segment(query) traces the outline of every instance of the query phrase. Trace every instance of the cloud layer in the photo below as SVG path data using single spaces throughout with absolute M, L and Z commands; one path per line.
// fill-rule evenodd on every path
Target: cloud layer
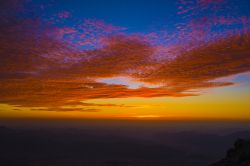
M 220 16 L 204 20 L 200 23 L 197 19 L 190 21 L 189 30 L 185 29 L 180 30 L 190 35 L 182 37 L 183 33 L 177 32 L 178 40 L 186 44 L 155 44 L 148 38 L 149 34 L 129 34 L 122 32 L 123 28 L 114 26 L 98 20 L 85 20 L 75 27 L 59 27 L 54 24 L 47 23 L 40 19 L 28 18 L 12 11 L 6 10 L 1 13 L 0 36 L 0 103 L 15 105 L 23 107 L 43 107 L 47 110 L 67 111 L 80 110 L 76 108 L 62 108 L 66 105 L 87 107 L 94 106 L 129 107 L 124 105 L 99 105 L 79 102 L 89 99 L 112 98 L 173 96 L 178 97 L 199 95 L 197 89 L 232 85 L 232 82 L 214 82 L 219 78 L 250 71 L 250 46 L 249 31 L 246 27 L 248 18 L 244 19 L 244 26 L 236 31 L 226 32 L 208 40 L 199 40 L 187 42 L 187 37 L 193 39 L 192 36 L 198 36 L 197 31 L 203 30 L 202 24 L 210 20 L 217 20 L 217 24 L 240 24 L 234 19 L 227 19 Z M 132 89 L 124 85 L 117 85 L 98 82 L 99 78 L 119 77 L 121 76 L 130 78 L 148 85 L 152 84 L 156 87 L 147 86 Z M 61 19 L 66 19 L 72 16 L 69 12 L 62 12 L 57 15 Z M 197 4 L 205 8 L 211 5 L 212 1 L 202 1 Z M 4 3 L 6 7 L 20 6 L 18 2 L 14 1 L 9 4 Z M 202 33 L 211 37 L 209 29 Z M 85 108 L 81 111 L 99 111 Z M 21 9 L 16 12 L 23 12 L 22 7 Z M 180 14 L 186 13 L 183 10 Z M 157 35 L 153 37 L 158 39 Z

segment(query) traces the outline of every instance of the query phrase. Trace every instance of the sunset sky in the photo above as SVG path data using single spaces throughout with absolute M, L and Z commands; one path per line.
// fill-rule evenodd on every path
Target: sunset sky
M 114 119 L 130 119 L 203 120 L 207 119 L 222 120 L 250 120 L 250 0 L 128 0 L 124 1 L 110 0 L 70 0 L 9 0 L 0 2 L 0 118 L 72 118 L 83 119 L 87 118 Z

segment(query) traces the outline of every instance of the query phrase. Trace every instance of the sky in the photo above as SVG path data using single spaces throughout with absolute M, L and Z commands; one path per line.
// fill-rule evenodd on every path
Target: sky
M 250 120 L 250 41 L 249 37 L 250 29 L 250 2 L 246 0 L 156 0 L 152 1 L 136 0 L 117 1 L 113 0 L 102 1 L 98 0 L 59 0 L 8 0 L 0 3 L 0 119 L 9 118 L 82 119 L 134 119 L 143 120 L 148 119 L 163 120 Z

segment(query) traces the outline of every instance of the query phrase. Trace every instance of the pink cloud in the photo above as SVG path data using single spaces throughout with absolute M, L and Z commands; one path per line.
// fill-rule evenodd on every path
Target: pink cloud
M 70 17 L 71 17 L 71 13 L 67 11 L 62 11 L 64 12 L 61 12 L 57 14 L 60 19 L 66 19 Z

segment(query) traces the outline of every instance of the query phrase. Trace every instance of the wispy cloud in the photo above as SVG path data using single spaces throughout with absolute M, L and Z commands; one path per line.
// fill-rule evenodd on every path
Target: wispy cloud
M 182 91 L 195 88 L 223 86 L 234 84 L 229 82 L 213 82 L 213 80 L 222 77 L 230 76 L 231 75 L 246 72 L 250 70 L 250 47 L 249 34 L 245 34 L 243 35 L 235 35 L 213 41 L 207 43 L 198 47 L 185 52 L 179 55 L 174 59 L 161 62 L 158 67 L 148 74 L 140 75 L 137 77 L 144 77 L 143 81 L 157 83 L 161 82 L 171 88 L 176 88 Z

